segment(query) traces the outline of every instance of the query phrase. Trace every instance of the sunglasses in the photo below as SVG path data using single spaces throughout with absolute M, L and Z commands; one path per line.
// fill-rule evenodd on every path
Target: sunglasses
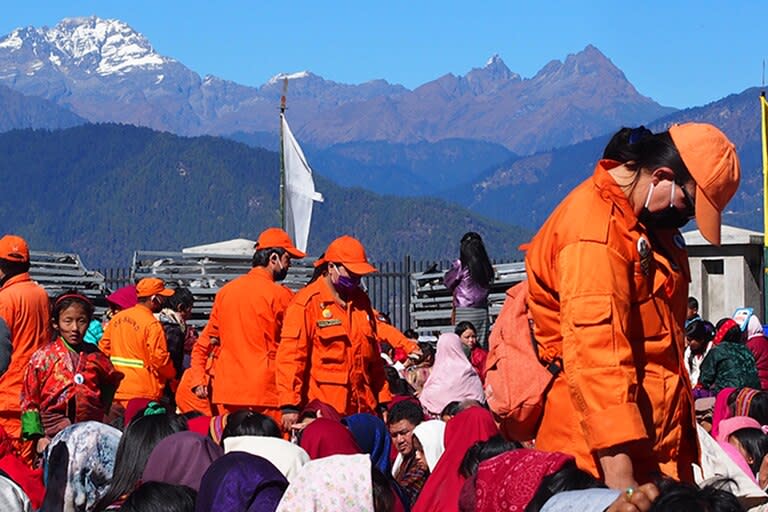
M 686 213 L 688 213 L 690 218 L 695 217 L 695 201 L 692 195 L 688 191 L 686 187 L 681 184 L 678 184 L 679 188 L 682 190 L 684 198 L 685 208 Z

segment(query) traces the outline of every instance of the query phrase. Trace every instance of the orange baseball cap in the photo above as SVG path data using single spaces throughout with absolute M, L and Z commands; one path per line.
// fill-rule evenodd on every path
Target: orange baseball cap
M 358 240 L 350 236 L 346 235 L 333 240 L 326 250 L 323 257 L 317 260 L 313 265 L 318 266 L 324 263 L 329 262 L 340 263 L 351 272 L 357 275 L 365 275 L 378 271 L 368 262 L 364 247 Z
M 272 248 L 281 248 L 286 250 L 291 257 L 296 258 L 303 258 L 307 255 L 295 247 L 292 242 L 287 232 L 279 228 L 273 227 L 265 230 L 260 234 L 256 243 L 255 248 L 258 250 Z
M 696 183 L 695 214 L 697 224 L 702 235 L 713 245 L 719 246 L 721 239 L 721 213 L 737 190 L 740 179 L 740 165 L 734 144 L 714 125 L 702 123 L 673 124 L 669 129 L 670 135 L 682 159 Z
M 136 284 L 136 291 L 137 297 L 148 297 L 154 295 L 159 295 L 167 297 L 174 295 L 174 290 L 166 288 L 163 280 L 159 278 L 143 278 Z
M 30 258 L 28 245 L 24 239 L 15 235 L 5 235 L 0 240 L 0 258 L 8 261 L 19 262 L 29 262 Z

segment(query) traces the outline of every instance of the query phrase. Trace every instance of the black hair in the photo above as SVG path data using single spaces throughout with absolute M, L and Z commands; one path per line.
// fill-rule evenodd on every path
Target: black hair
M 736 438 L 752 460 L 752 464 L 747 461 L 754 475 L 758 473 L 764 457 L 768 454 L 768 436 L 760 428 L 746 427 L 735 431 L 730 435 Z
M 52 321 L 58 323 L 60 313 L 74 304 L 79 304 L 85 312 L 89 322 L 93 319 L 94 311 L 94 307 L 90 300 L 81 294 L 76 290 L 70 290 L 64 292 L 56 297 L 54 301 L 51 315 Z
M 675 481 L 670 479 L 663 479 L 656 483 L 659 490 L 659 495 L 650 508 L 648 512 L 741 512 L 745 510 L 734 495 L 723 488 L 729 483 L 733 483 L 733 480 L 720 480 L 709 484 L 701 488 L 693 484 Z
M 153 481 L 143 483 L 130 494 L 120 509 L 124 512 L 194 512 L 197 493 L 194 489 L 183 485 L 174 485 L 166 483 Z
M 596 488 L 605 488 L 605 485 L 588 473 L 580 469 L 576 465 L 572 460 L 567 462 L 556 472 L 545 477 L 541 482 L 535 494 L 524 510 L 526 512 L 538 512 L 553 495 L 564 491 L 589 489 Z
M 690 322 L 685 326 L 685 333 L 686 337 L 692 339 L 703 342 L 710 341 L 714 334 L 707 324 L 711 325 L 711 323 L 698 319 Z
M 675 182 L 681 185 L 693 180 L 690 173 L 683 161 L 668 131 L 654 134 L 643 126 L 636 128 L 630 128 L 624 127 L 614 134 L 604 150 L 603 158 L 617 161 L 622 163 L 629 169 L 636 171 L 640 169 L 648 169 L 652 171 L 660 167 L 669 167 L 674 172 Z
M 457 323 L 455 327 L 454 331 L 456 335 L 461 336 L 465 331 L 470 329 L 477 333 L 477 329 L 473 323 L 468 321 L 462 321 Z
M 434 358 L 436 351 L 433 345 L 429 343 L 419 342 L 418 344 L 420 349 L 422 353 L 422 357 L 421 360 L 424 361 L 431 358 Z
M 379 346 L 380 350 L 381 353 L 388 354 L 393 351 L 393 346 L 386 342 L 380 342 Z
M 174 288 L 174 294 L 166 299 L 165 306 L 168 308 L 178 312 L 182 307 L 189 309 L 193 307 L 195 299 L 189 288 L 179 286 L 179 287 Z
M 758 391 L 753 397 L 749 406 L 748 416 L 756 420 L 761 425 L 768 425 L 768 392 L 764 391 Z M 732 395 L 737 395 L 735 391 Z
M 282 434 L 280 429 L 276 422 L 270 417 L 257 412 L 246 410 L 239 410 L 229 415 L 221 436 L 222 443 L 227 437 L 250 436 L 274 437 L 281 438 Z
M 414 390 L 406 380 L 401 377 L 396 368 L 387 365 L 385 368 L 385 376 L 392 395 L 411 396 L 414 394 Z
M 273 247 L 271 248 L 257 249 L 254 253 L 252 260 L 252 267 L 266 267 L 269 263 L 272 254 L 277 254 L 280 258 L 286 253 L 285 249 L 277 247 Z
M 487 253 L 481 237 L 477 232 L 468 232 L 463 235 L 460 244 L 460 260 L 462 265 L 467 268 L 472 279 L 480 285 L 487 288 L 493 282 L 494 276 L 494 270 Z
M 727 330 L 722 337 L 722 342 L 742 343 L 744 335 L 739 325 L 735 325 Z M 719 331 L 723 324 L 732 319 L 730 318 L 723 318 L 717 322 L 716 327 L 716 331 Z
M 440 413 L 441 418 L 447 415 L 453 417 L 461 411 L 461 405 L 459 401 L 452 401 L 447 404 Z
M 394 405 L 389 412 L 387 419 L 387 424 L 392 425 L 402 420 L 407 420 L 415 426 L 421 423 L 425 417 L 421 406 L 412 400 L 403 400 Z
M 474 443 L 466 452 L 459 468 L 459 473 L 465 478 L 469 478 L 476 474 L 479 464 L 483 461 L 501 454 L 505 452 L 514 450 L 522 447 L 519 443 L 512 441 L 508 441 L 500 434 L 496 434 L 487 440 Z
M 417 332 L 413 329 L 410 328 L 403 331 L 403 335 L 407 338 L 413 340 L 418 340 L 419 336 Z
M 186 419 L 175 414 L 153 414 L 145 416 L 140 412 L 132 419 L 123 432 L 117 448 L 111 484 L 105 495 L 94 505 L 93 510 L 98 511 L 104 510 L 122 496 L 132 490 L 140 479 L 152 450 L 163 439 L 175 433 L 187 430 Z
M 695 297 L 692 296 L 688 297 L 688 308 L 695 310 L 699 310 L 699 303 L 698 301 Z
M 371 476 L 373 500 L 373 508 L 374 512 L 389 512 L 393 510 L 396 498 L 392 487 L 388 478 L 371 463 Z
M 29 261 L 20 262 L 8 260 L 0 258 L 0 269 L 5 275 L 3 282 L 12 277 L 29 271 L 31 265 Z

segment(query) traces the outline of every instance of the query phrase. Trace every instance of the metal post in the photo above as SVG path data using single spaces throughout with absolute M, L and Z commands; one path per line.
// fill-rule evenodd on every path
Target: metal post
M 282 229 L 286 229 L 285 214 L 285 171 L 284 148 L 283 120 L 286 107 L 286 99 L 288 84 L 288 78 L 284 78 L 283 93 L 281 97 L 280 112 L 280 174 L 279 197 L 280 219 Z

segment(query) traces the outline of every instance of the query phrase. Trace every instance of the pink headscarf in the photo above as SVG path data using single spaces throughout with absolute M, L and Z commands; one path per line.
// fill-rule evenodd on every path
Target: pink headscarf
M 734 416 L 720 422 L 719 432 L 716 440 L 721 447 L 730 458 L 754 481 L 756 481 L 755 476 L 747 462 L 737 448 L 729 442 L 729 438 L 734 432 L 743 428 L 754 428 L 761 429 L 760 425 L 755 419 L 745 416 Z
M 763 337 L 764 333 L 763 326 L 759 319 L 758 319 L 754 314 L 750 316 L 747 327 L 747 339 L 751 339 L 757 337 Z
M 481 381 L 477 373 L 464 353 L 459 336 L 453 333 L 440 334 L 437 344 L 437 349 L 434 366 L 429 377 L 425 383 L 419 399 L 423 407 L 431 413 L 438 414 L 449 402 L 470 399 L 485 402 L 485 397 Z

